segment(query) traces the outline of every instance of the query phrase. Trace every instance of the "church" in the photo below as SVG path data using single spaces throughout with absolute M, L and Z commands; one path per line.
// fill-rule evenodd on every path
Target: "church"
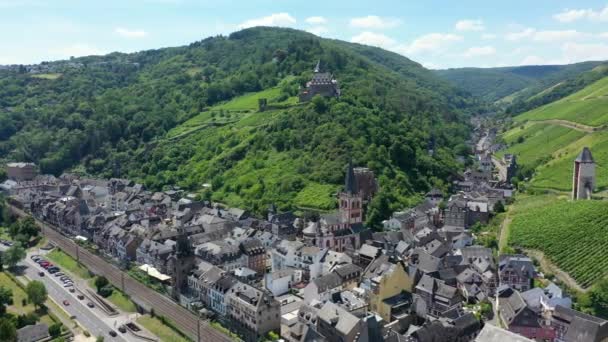
M 306 102 L 311 100 L 314 96 L 318 95 L 326 97 L 339 97 L 341 93 L 338 82 L 330 72 L 321 72 L 321 63 L 319 60 L 314 70 L 312 79 L 306 83 L 306 87 L 300 90 L 299 99 L 300 102 Z
M 361 242 L 361 233 L 365 231 L 363 223 L 363 215 L 364 193 L 358 184 L 354 169 L 350 161 L 346 173 L 344 190 L 338 194 L 339 206 L 339 210 L 333 213 L 321 215 L 317 222 L 308 222 L 307 226 L 303 229 L 303 237 L 305 242 L 309 245 L 316 246 L 320 248 L 328 248 L 340 252 L 350 249 L 359 249 Z

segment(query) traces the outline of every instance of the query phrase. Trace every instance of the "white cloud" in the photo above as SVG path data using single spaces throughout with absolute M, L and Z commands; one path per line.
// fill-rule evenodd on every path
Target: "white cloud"
M 531 28 L 527 28 L 521 31 L 517 32 L 515 32 L 507 33 L 505 37 L 507 40 L 512 41 L 518 41 L 522 39 L 531 37 L 536 31 L 535 29 Z
M 395 27 L 401 25 L 401 20 L 394 18 L 385 18 L 373 15 L 370 15 L 365 17 L 352 18 L 350 21 L 350 25 L 353 27 L 367 29 L 383 29 Z
M 482 34 L 481 38 L 484 40 L 492 40 L 497 38 L 496 34 L 491 34 L 485 33 L 487 34 Z
M 148 33 L 142 30 L 130 30 L 125 28 L 119 27 L 113 31 L 117 34 L 123 37 L 130 38 L 142 38 L 146 36 L 147 34 Z
M 470 20 L 466 19 L 468 20 L 462 20 L 458 21 L 455 25 L 455 29 L 458 31 L 466 32 L 467 31 L 484 31 L 485 27 L 482 20 Z
M 468 58 L 484 56 L 488 56 L 496 54 L 496 49 L 492 46 L 482 46 L 480 47 L 472 47 L 468 49 L 463 53 L 463 57 Z
M 574 40 L 582 38 L 589 36 L 588 34 L 574 30 L 547 30 L 539 31 L 533 28 L 526 28 L 521 31 L 513 32 L 506 34 L 505 39 L 512 41 L 518 41 L 526 39 L 539 42 L 555 42 L 569 40 Z
M 568 23 L 584 19 L 595 21 L 608 21 L 608 5 L 602 9 L 598 10 L 588 9 L 567 9 L 559 13 L 554 15 L 553 18 L 558 21 L 564 23 Z
M 321 16 L 314 16 L 310 17 L 305 19 L 305 20 L 308 24 L 315 25 L 320 25 L 325 24 L 327 23 L 327 19 Z
M 428 52 L 431 53 L 435 53 L 439 52 L 449 45 L 455 42 L 463 40 L 462 36 L 451 34 L 435 33 L 431 33 L 422 36 L 418 38 L 413 41 L 408 45 L 397 47 L 396 50 L 401 53 L 408 55 L 409 54 L 416 54 Z
M 330 31 L 324 26 L 316 26 L 306 30 L 306 31 L 318 36 L 320 36 Z
M 587 44 L 571 43 L 566 43 L 562 45 L 562 51 L 566 60 L 569 62 L 574 62 L 594 60 L 604 60 L 608 59 L 608 44 L 594 43 Z
M 287 13 L 277 13 L 264 17 L 251 19 L 244 22 L 238 25 L 238 28 L 241 29 L 253 27 L 258 26 L 276 26 L 285 27 L 292 26 L 296 24 L 296 19 Z
M 534 55 L 528 55 L 530 56 L 526 56 L 520 63 L 520 65 L 540 65 L 547 64 L 545 60 L 542 58 L 538 56 Z
M 351 38 L 351 42 L 368 45 L 386 48 L 393 46 L 396 42 L 391 38 L 385 35 L 373 32 L 365 31 Z
M 533 40 L 543 42 L 552 42 L 568 40 L 576 39 L 584 37 L 585 35 L 584 33 L 573 30 L 548 30 L 546 31 L 540 31 L 536 32 L 533 36 Z

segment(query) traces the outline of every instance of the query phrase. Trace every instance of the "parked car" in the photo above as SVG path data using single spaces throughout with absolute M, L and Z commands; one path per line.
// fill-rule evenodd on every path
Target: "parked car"
M 36 261 L 40 259 L 41 257 L 38 255 L 32 255 L 31 258 L 32 260 Z
M 51 266 L 53 267 L 49 267 L 49 270 L 53 270 L 58 272 L 59 271 L 60 271 L 59 267 L 55 266 Z
M 75 291 L 75 290 L 72 286 L 72 284 L 68 284 L 66 285 L 65 286 L 65 287 L 69 287 L 69 291 L 70 293 L 74 293 Z
M 55 274 L 56 277 L 60 277 L 66 275 L 64 273 L 60 272 L 59 272 Z
M 44 272 L 39 272 L 38 275 L 42 277 L 44 276 Z
M 126 325 L 122 325 L 118 327 L 118 330 L 122 333 L 126 333 L 127 331 L 126 327 L 124 326 Z
M 61 276 L 60 279 L 62 281 L 67 280 L 65 279 L 69 279 L 69 277 L 64 275 L 65 276 Z
M 89 308 L 94 308 L 95 305 L 91 302 L 88 302 L 87 305 Z
M 72 287 L 73 285 L 72 283 L 68 283 L 63 285 L 65 286 L 63 287 L 69 288 L 70 288 L 70 293 L 71 292 L 75 292 L 71 290 L 73 290 L 74 289 L 69 287 Z
M 83 300 L 85 298 L 84 295 L 80 294 L 78 296 L 77 294 L 77 298 L 80 300 Z
M 115 331 L 111 330 L 110 329 L 109 334 L 111 337 L 116 337 L 117 335 L 117 333 Z
M 63 303 L 63 305 L 68 306 L 69 306 L 69 301 L 68 300 L 64 300 Z
M 55 274 L 53 273 L 59 272 L 55 269 L 50 269 L 47 271 L 51 274 Z

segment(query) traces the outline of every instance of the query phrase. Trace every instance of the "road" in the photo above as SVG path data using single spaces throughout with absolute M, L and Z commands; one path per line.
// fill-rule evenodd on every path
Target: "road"
M 151 289 L 128 275 L 117 267 L 109 263 L 100 257 L 79 246 L 71 240 L 52 228 L 49 224 L 36 220 L 42 230 L 42 234 L 68 254 L 77 259 L 93 273 L 104 276 L 115 286 L 139 302 L 144 304 L 149 308 L 154 308 L 155 313 L 168 319 L 179 329 L 189 336 L 195 341 L 204 342 L 210 341 L 215 342 L 232 342 L 231 338 L 214 329 L 207 323 L 201 320 L 194 314 L 169 298 Z M 11 205 L 11 211 L 20 216 L 27 216 L 25 212 Z
M 79 300 L 76 296 L 80 292 L 71 293 L 63 285 L 60 280 L 47 272 L 30 258 L 33 253 L 28 253 L 28 255 L 21 265 L 25 266 L 24 275 L 31 279 L 41 281 L 45 284 L 48 294 L 48 296 L 72 316 L 88 331 L 94 336 L 104 336 L 105 340 L 111 341 L 136 342 L 140 341 L 129 335 L 122 335 L 104 319 L 107 315 L 97 307 L 91 308 L 87 307 L 86 303 L 90 301 L 89 299 Z M 112 337 L 108 334 L 111 329 L 118 333 L 118 337 Z M 67 306 L 63 304 L 66 299 L 70 304 Z M 43 276 L 37 274 L 42 271 L 45 275 Z

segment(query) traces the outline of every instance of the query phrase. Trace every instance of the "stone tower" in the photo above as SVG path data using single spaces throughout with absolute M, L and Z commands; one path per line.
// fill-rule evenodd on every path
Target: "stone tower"
M 181 226 L 178 230 L 175 253 L 171 257 L 171 261 L 173 268 L 173 280 L 172 295 L 174 299 L 179 300 L 179 296 L 186 287 L 188 275 L 194 265 L 195 260 L 193 250 L 185 230 Z
M 595 163 L 588 147 L 584 147 L 582 151 L 574 161 L 573 180 L 572 200 L 585 199 L 591 199 L 591 196 L 595 187 Z
M 362 198 L 357 188 L 356 180 L 354 171 L 351 160 L 349 163 L 345 179 L 345 186 L 344 191 L 340 193 L 339 197 L 340 205 L 340 214 L 342 223 L 350 225 L 351 224 L 361 223 L 363 220 Z

